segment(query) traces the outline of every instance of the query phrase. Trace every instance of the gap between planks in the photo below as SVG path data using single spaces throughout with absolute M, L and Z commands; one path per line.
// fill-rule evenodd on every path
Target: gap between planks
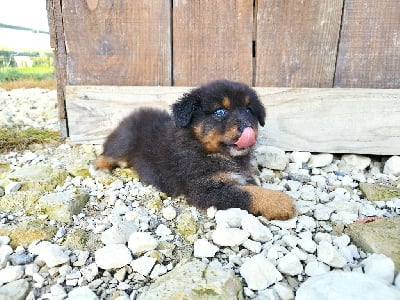
M 267 110 L 267 118 L 265 127 L 260 128 L 259 145 L 268 145 L 275 146 L 287 151 L 299 151 L 388 155 L 400 155 L 400 89 L 350 89 L 328 88 L 255 88 L 260 98 Z M 192 88 L 182 87 L 138 86 L 66 86 L 66 105 L 70 138 L 73 143 L 83 143 L 100 144 L 121 119 L 137 108 L 147 106 L 168 109 L 183 93 L 187 92 Z

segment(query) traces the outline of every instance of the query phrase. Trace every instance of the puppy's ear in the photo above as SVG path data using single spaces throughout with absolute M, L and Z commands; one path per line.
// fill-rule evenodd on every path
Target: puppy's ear
M 258 110 L 257 117 L 259 122 L 262 127 L 265 125 L 266 112 L 264 107 L 261 103 Z
M 177 127 L 183 128 L 188 126 L 192 119 L 193 114 L 200 106 L 200 97 L 199 90 L 197 89 L 183 95 L 177 102 L 173 104 L 172 108 L 173 114 L 173 118 Z

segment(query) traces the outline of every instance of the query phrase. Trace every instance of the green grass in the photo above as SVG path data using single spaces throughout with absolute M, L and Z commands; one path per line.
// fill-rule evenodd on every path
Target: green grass
M 7 82 L 21 80 L 42 80 L 55 77 L 54 70 L 53 66 L 36 66 L 32 67 L 9 67 L 0 69 L 0 82 Z
M 45 129 L 27 128 L 29 129 L 12 128 L 8 128 L 0 127 L 0 153 L 4 153 L 13 150 L 23 150 L 28 149 L 30 145 L 35 144 L 56 144 L 61 141 L 61 138 L 59 132 Z

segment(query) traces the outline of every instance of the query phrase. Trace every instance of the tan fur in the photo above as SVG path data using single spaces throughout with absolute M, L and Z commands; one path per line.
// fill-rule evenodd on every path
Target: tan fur
M 242 189 L 251 194 L 251 203 L 249 207 L 249 211 L 254 214 L 260 214 L 264 216 L 270 220 L 275 219 L 282 220 L 286 220 L 294 217 L 296 213 L 295 205 L 293 200 L 289 196 L 282 192 L 273 190 L 265 189 L 261 187 L 252 185 L 247 185 L 242 187 Z

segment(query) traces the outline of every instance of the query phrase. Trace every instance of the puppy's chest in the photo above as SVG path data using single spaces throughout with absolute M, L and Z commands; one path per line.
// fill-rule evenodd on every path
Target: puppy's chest
M 213 154 L 209 156 L 212 157 L 214 161 L 213 164 L 215 165 L 219 165 L 218 169 L 214 170 L 214 178 L 218 181 L 230 182 L 231 183 L 241 185 L 250 184 L 248 183 L 254 184 L 255 182 L 254 176 L 249 167 L 248 161 L 238 162 L 218 154 Z M 216 163 L 215 159 L 219 160 Z

